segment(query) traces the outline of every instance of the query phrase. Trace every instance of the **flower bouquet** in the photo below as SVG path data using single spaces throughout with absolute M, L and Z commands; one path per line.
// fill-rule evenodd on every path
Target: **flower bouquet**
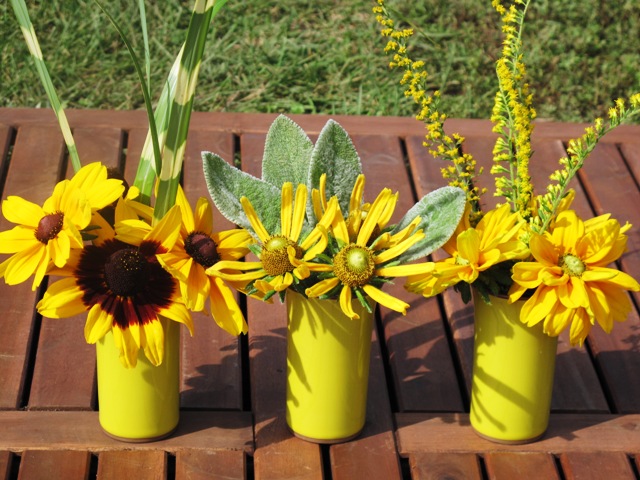
M 221 214 L 253 236 L 249 248 L 256 259 L 249 261 L 221 261 L 206 271 L 233 283 L 244 284 L 243 293 L 270 302 L 275 295 L 287 303 L 288 318 L 287 423 L 296 435 L 314 441 L 331 443 L 348 439 L 358 434 L 364 426 L 373 313 L 376 303 L 404 314 L 410 305 L 386 293 L 381 287 L 394 279 L 424 273 L 426 264 L 414 263 L 444 244 L 454 231 L 463 213 L 466 201 L 464 191 L 455 187 L 443 187 L 425 196 L 395 223 L 391 223 L 398 195 L 385 187 L 370 204 L 364 201 L 365 178 L 359 157 L 347 133 L 335 121 L 328 121 L 314 145 L 300 127 L 286 117 L 280 115 L 270 127 L 265 144 L 261 179 L 234 168 L 214 153 L 203 152 L 205 176 L 210 194 Z
M 149 119 L 149 131 L 136 176 L 131 186 L 117 173 L 98 163 L 82 165 L 75 146 L 72 133 L 50 78 L 24 0 L 11 0 L 17 19 L 59 122 L 75 172 L 72 178 L 61 180 L 42 206 L 14 195 L 2 202 L 3 216 L 17 226 L 0 234 L 0 253 L 11 255 L 0 264 L 0 275 L 10 286 L 32 279 L 32 289 L 38 288 L 47 274 L 63 278 L 50 283 L 36 309 L 45 317 L 60 318 L 86 313 L 85 340 L 96 345 L 100 424 L 108 435 L 131 441 L 155 439 L 169 434 L 177 425 L 179 417 L 179 324 L 184 324 L 193 335 L 192 311 L 209 310 L 215 322 L 234 336 L 247 331 L 247 326 L 230 287 L 219 277 L 206 275 L 205 270 L 217 262 L 237 260 L 247 253 L 250 236 L 241 230 L 215 232 L 212 223 L 212 207 L 208 199 L 200 198 L 193 211 L 181 189 L 179 183 L 194 93 L 208 29 L 213 17 L 226 1 L 196 0 L 184 44 L 169 74 L 154 112 L 151 103 L 151 90 L 137 56 L 123 31 L 100 3 L 96 2 L 117 29 L 130 53 L 140 81 Z M 144 3 L 140 2 L 141 18 L 145 18 Z
M 558 170 L 552 174 L 544 194 L 535 196 L 528 167 L 533 156 L 531 143 L 535 114 L 532 95 L 527 81 L 522 38 L 525 16 L 530 0 L 492 1 L 492 5 L 501 17 L 504 40 L 501 56 L 496 63 L 498 86 L 491 120 L 497 135 L 491 172 L 495 178 L 495 195 L 505 198 L 503 203 L 488 211 L 482 209 L 481 192 L 474 182 L 479 174 L 474 157 L 460 151 L 465 138 L 444 132 L 446 116 L 439 109 L 439 91 L 428 92 L 425 62 L 411 60 L 407 41 L 413 34 L 412 29 L 398 29 L 383 0 L 378 0 L 374 12 L 388 41 L 384 51 L 392 56 L 390 67 L 404 71 L 401 83 L 419 108 L 417 119 L 425 123 L 427 131 L 425 144 L 433 155 L 449 162 L 442 170 L 443 177 L 467 192 L 467 210 L 456 232 L 443 248 L 451 257 L 431 264 L 429 271 L 409 276 L 406 289 L 430 297 L 452 286 L 466 302 L 474 298 L 476 310 L 476 325 L 473 384 L 471 398 L 471 424 L 480 434 L 499 441 L 529 441 L 543 434 L 547 426 L 555 355 L 555 338 L 567 328 L 571 345 L 582 344 L 595 323 L 609 334 L 615 322 L 624 321 L 632 308 L 627 291 L 639 291 L 640 285 L 630 275 L 617 269 L 614 264 L 625 251 L 629 224 L 622 225 L 608 214 L 583 221 L 571 207 L 574 194 L 569 185 L 599 141 L 606 133 L 640 112 L 640 94 L 632 95 L 628 102 L 618 99 L 608 113 L 608 120 L 596 119 L 582 137 L 569 142 L 566 157 L 560 159 Z

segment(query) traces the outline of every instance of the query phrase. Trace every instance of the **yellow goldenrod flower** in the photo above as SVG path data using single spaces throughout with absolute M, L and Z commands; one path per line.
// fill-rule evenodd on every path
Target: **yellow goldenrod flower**
M 510 301 L 516 301 L 527 289 L 536 289 L 524 305 L 521 314 L 521 320 L 531 326 L 544 321 L 544 332 L 555 337 L 565 328 L 570 327 L 570 343 L 582 344 L 596 320 L 607 334 L 612 330 L 614 321 L 623 322 L 632 308 L 630 300 L 625 290 L 638 291 L 640 286 L 636 280 L 626 273 L 607 267 L 625 252 L 627 238 L 625 233 L 631 226 L 621 227 L 617 221 L 604 215 L 583 222 L 573 210 L 566 210 L 558 215 L 550 231 L 542 235 L 533 233 L 530 242 L 531 253 L 535 261 L 517 263 L 513 268 L 514 284 L 510 293 Z
M 336 212 L 331 230 L 336 240 L 330 244 L 331 258 L 326 256 L 309 265 L 310 270 L 320 272 L 322 279 L 306 289 L 305 294 L 310 297 L 332 298 L 337 295 L 342 310 L 351 320 L 360 318 L 352 309 L 352 300 L 354 295 L 366 304 L 366 295 L 376 302 L 393 310 L 406 314 L 408 304 L 382 291 L 380 287 L 387 279 L 422 272 L 425 268 L 424 264 L 392 265 L 395 259 L 424 237 L 422 230 L 416 230 L 419 218 L 406 228 L 394 235 L 382 232 L 390 219 L 396 204 L 397 194 L 393 194 L 390 189 L 384 189 L 370 206 L 362 221 L 363 211 L 359 203 L 364 182 L 364 177 L 354 185 L 348 219 L 358 220 L 349 227 L 340 210 Z
M 175 279 L 158 264 L 156 255 L 168 252 L 179 237 L 181 222 L 180 207 L 174 206 L 157 225 L 147 230 L 128 226 L 125 222 L 138 222 L 134 219 L 118 223 L 115 227 L 116 237 L 107 239 L 95 245 L 87 245 L 67 267 L 72 276 L 53 283 L 37 306 L 39 313 L 48 318 L 65 318 L 88 311 L 84 332 L 86 341 L 91 344 L 96 343 L 109 331 L 113 332 L 115 344 L 120 351 L 120 360 L 127 369 L 135 367 L 139 350 L 143 349 L 146 356 L 152 364 L 159 365 L 164 359 L 164 333 L 159 316 L 185 324 L 192 334 L 193 327 L 190 313 L 180 298 L 180 290 Z M 126 243 L 118 239 L 120 231 L 132 243 Z
M 200 197 L 193 212 L 182 189 L 179 187 L 176 202 L 182 213 L 182 225 L 179 236 L 173 248 L 169 252 L 156 255 L 160 264 L 179 281 L 183 300 L 189 309 L 196 312 L 205 310 L 205 301 L 209 299 L 210 313 L 217 324 L 232 335 L 237 335 L 248 332 L 248 326 L 231 290 L 224 280 L 214 275 L 207 275 L 206 270 L 220 261 L 235 261 L 243 257 L 249 252 L 248 247 L 252 240 L 251 235 L 246 230 L 236 229 L 217 232 L 213 231 L 213 213 L 211 204 L 206 198 Z M 242 287 L 238 285 L 231 285 L 238 289 Z
M 107 179 L 106 168 L 97 162 L 81 168 L 72 179 L 59 182 L 55 187 L 53 193 L 41 207 L 18 196 L 9 196 L 2 204 L 2 212 L 6 219 L 18 225 L 11 230 L 0 233 L 0 253 L 14 254 L 0 265 L 0 277 L 4 277 L 7 284 L 13 285 L 23 282 L 33 275 L 32 289 L 36 290 L 49 269 L 55 266 L 59 268 L 63 267 L 69 258 L 72 249 L 81 249 L 83 245 L 82 231 L 90 225 L 93 213 L 118 199 L 124 190 L 121 180 Z

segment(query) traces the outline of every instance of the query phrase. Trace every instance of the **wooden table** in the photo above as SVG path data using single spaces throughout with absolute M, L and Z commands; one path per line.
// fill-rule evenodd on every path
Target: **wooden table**
M 206 315 L 195 316 L 197 336 L 182 338 L 182 418 L 178 431 L 168 440 L 145 444 L 122 444 L 101 433 L 97 417 L 94 347 L 83 342 L 83 317 L 61 320 L 40 318 L 33 308 L 42 291 L 31 292 L 29 283 L 16 287 L 0 287 L 0 478 L 102 478 L 233 478 L 376 479 L 479 478 L 636 479 L 640 470 L 640 321 L 636 310 L 608 336 L 595 328 L 584 348 L 573 350 L 561 336 L 550 426 L 543 440 L 523 446 L 503 446 L 481 439 L 472 432 L 468 420 L 473 330 L 472 308 L 461 303 L 454 291 L 430 300 L 407 294 L 398 284 L 388 290 L 412 304 L 406 317 L 380 308 L 373 337 L 367 422 L 363 434 L 354 441 L 328 447 L 305 442 L 290 435 L 284 421 L 285 349 L 286 320 L 283 305 L 242 300 L 251 327 L 248 336 L 237 339 L 218 329 Z M 398 214 L 425 193 L 443 185 L 438 164 L 422 146 L 423 126 L 411 118 L 336 117 L 353 138 L 367 176 L 366 197 L 371 200 L 384 185 L 401 192 Z M 629 250 L 620 263 L 625 271 L 640 276 L 640 126 L 621 128 L 609 135 L 593 154 L 576 183 L 575 208 L 585 217 L 608 212 L 637 226 L 629 235 Z M 51 110 L 0 109 L 1 196 L 19 195 L 39 203 L 49 195 L 53 184 L 68 172 L 63 141 Z M 199 152 L 206 149 L 240 161 L 243 169 L 259 176 L 265 133 L 275 116 L 262 114 L 194 113 L 185 162 L 184 187 L 192 199 L 206 194 Z M 83 162 L 99 160 L 109 165 L 123 165 L 127 179 L 132 179 L 147 129 L 143 112 L 69 111 L 69 117 Z M 535 127 L 533 176 L 538 185 L 544 185 L 569 139 L 581 135 L 584 125 L 541 123 Z M 483 164 L 489 166 L 493 141 L 489 122 L 477 120 L 451 120 L 447 126 L 467 137 L 466 147 Z M 291 116 L 315 139 L 328 116 Z M 217 229 L 230 226 L 217 214 Z M 3 218 L 0 229 L 11 227 Z M 635 305 L 640 305 L 640 295 L 634 294 Z

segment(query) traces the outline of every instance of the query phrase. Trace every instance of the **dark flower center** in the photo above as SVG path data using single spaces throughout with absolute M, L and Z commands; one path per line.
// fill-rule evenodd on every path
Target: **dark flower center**
M 129 297 L 135 295 L 146 286 L 149 278 L 149 264 L 144 256 L 139 253 L 136 249 L 130 248 L 117 251 L 110 256 L 105 264 L 105 279 L 108 286 L 112 293 L 119 296 L 125 296 Z
M 208 235 L 204 233 L 195 231 L 189 234 L 185 241 L 185 251 L 199 264 L 206 268 L 210 267 L 220 260 L 215 241 Z
M 54 239 L 63 228 L 64 218 L 64 212 L 57 212 L 55 213 L 46 215 L 39 221 L 38 226 L 35 232 L 35 236 L 37 240 L 46 245 L 50 240 Z

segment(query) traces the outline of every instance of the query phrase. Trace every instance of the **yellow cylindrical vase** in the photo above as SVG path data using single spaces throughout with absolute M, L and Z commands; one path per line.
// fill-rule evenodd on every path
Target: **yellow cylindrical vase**
M 524 301 L 519 301 L 511 304 L 504 298 L 490 297 L 491 304 L 486 303 L 475 294 L 475 327 L 473 377 L 471 399 L 470 421 L 473 428 L 479 435 L 495 442 L 515 444 L 535 441 L 543 435 L 548 426 L 558 337 L 550 337 L 542 332 L 542 322 L 530 328 L 520 321 L 520 314 Z
M 316 443 L 336 443 L 349 440 L 360 433 L 365 424 L 373 314 L 368 312 L 357 300 L 353 302 L 353 309 L 361 318 L 353 320 L 344 315 L 337 301 L 307 298 L 292 291 L 287 291 L 286 298 L 288 317 L 286 415 L 287 424 L 296 436 Z
M 161 439 L 171 434 L 179 423 L 179 362 L 180 324 L 162 318 L 165 335 L 165 348 L 163 362 L 158 366 L 152 366 L 141 349 L 138 355 L 136 368 L 126 369 L 119 360 L 119 352 L 114 343 L 113 335 L 110 331 L 96 344 L 99 411 L 99 421 L 102 428 L 108 435 L 122 441 L 135 442 L 143 442 Z

